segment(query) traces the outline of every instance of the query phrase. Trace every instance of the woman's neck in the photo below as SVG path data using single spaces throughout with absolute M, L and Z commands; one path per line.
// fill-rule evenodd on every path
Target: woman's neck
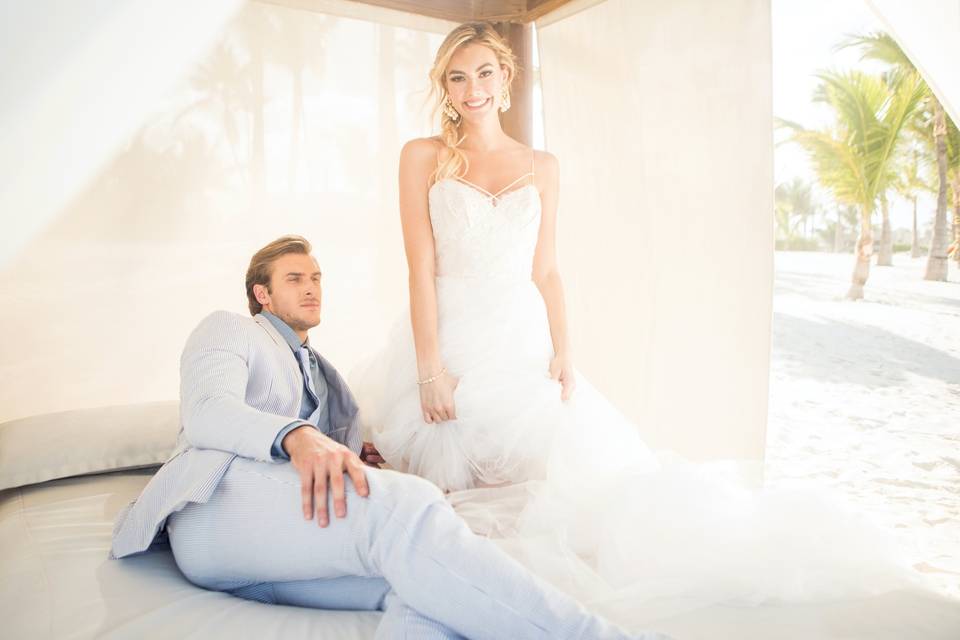
M 506 146 L 511 140 L 503 131 L 498 117 L 494 116 L 477 123 L 464 122 L 461 128 L 461 134 L 466 137 L 460 148 L 466 151 L 485 152 L 500 149 Z

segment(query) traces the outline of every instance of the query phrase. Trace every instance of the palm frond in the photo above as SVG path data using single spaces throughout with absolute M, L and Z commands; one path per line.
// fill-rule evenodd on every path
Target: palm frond
M 885 32 L 876 31 L 865 34 L 849 34 L 833 49 L 837 51 L 855 47 L 861 49 L 861 60 L 873 60 L 899 67 L 908 67 L 912 70 L 917 71 L 912 62 L 892 36 Z

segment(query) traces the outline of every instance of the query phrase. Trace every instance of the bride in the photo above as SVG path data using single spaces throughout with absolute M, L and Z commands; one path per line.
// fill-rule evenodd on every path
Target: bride
M 401 154 L 399 176 L 400 213 L 409 274 L 410 314 L 396 325 L 386 349 L 352 379 L 364 424 L 381 455 L 391 467 L 425 477 L 438 485 L 475 531 L 489 535 L 532 570 L 627 627 L 640 628 L 654 615 L 719 602 L 805 601 L 882 592 L 910 580 L 893 542 L 852 510 L 814 491 L 752 490 L 739 481 L 735 464 L 695 464 L 648 449 L 632 424 L 576 372 L 571 353 L 562 285 L 555 250 L 558 198 L 558 160 L 551 154 L 531 149 L 503 133 L 498 114 L 510 108 L 510 84 L 517 70 L 510 48 L 488 23 L 467 23 L 453 30 L 441 45 L 430 75 L 443 127 L 438 137 L 408 141 Z

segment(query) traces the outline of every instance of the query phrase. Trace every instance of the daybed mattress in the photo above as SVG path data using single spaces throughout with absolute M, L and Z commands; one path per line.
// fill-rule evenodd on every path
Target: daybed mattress
M 127 502 L 137 496 L 156 468 L 66 478 L 2 491 L 0 501 L 0 637 L 14 639 L 39 638 L 285 638 L 327 638 L 339 640 L 373 638 L 380 614 L 376 612 L 327 611 L 257 603 L 193 586 L 181 575 L 168 548 L 155 548 L 143 554 L 119 560 L 107 559 L 114 518 Z M 831 604 L 747 607 L 717 606 L 658 619 L 655 628 L 683 640 L 712 640 L 868 638 L 872 640 L 960 639 L 960 602 L 923 591 L 899 591 L 867 599 Z

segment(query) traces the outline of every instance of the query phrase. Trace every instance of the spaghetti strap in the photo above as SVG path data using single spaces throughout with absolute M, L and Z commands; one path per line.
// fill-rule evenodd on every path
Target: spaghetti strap
M 529 176 L 532 180 L 535 176 L 534 169 L 535 155 L 535 151 L 531 148 L 532 153 L 531 158 L 531 170 L 517 178 L 496 192 L 492 193 L 486 189 L 474 183 L 462 176 L 452 176 L 451 179 L 466 185 L 483 194 L 492 199 L 495 204 L 502 194 L 511 192 L 513 187 Z M 532 181 L 530 186 L 536 186 Z

